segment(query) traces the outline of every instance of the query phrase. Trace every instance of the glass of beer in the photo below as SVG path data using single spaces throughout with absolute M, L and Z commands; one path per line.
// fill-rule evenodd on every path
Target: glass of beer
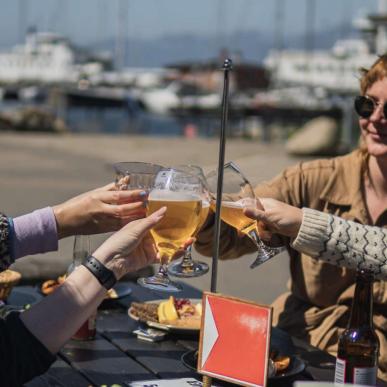
M 154 186 L 151 190 L 148 197 L 147 216 L 165 206 L 167 210 L 161 221 L 151 230 L 151 234 L 156 244 L 159 254 L 161 262 L 158 273 L 151 277 L 145 278 L 141 278 L 137 281 L 142 286 L 161 291 L 173 292 L 177 292 L 181 290 L 181 285 L 173 282 L 168 275 L 168 265 L 189 238 L 190 239 L 197 229 L 200 219 L 202 202 L 199 190 L 202 184 L 198 177 L 173 168 L 167 168 L 162 170 L 157 174 Z
M 192 254 L 192 245 L 189 245 L 186 249 L 185 253 L 182 259 L 172 262 L 168 267 L 168 273 L 173 276 L 186 278 L 197 277 L 201 276 L 207 273 L 209 269 L 209 267 L 207 263 L 199 261 L 193 259 Z M 199 222 L 198 226 L 193 235 L 194 238 L 203 226 L 206 220 L 210 210 L 210 198 L 204 173 L 201 167 L 196 165 L 177 165 L 176 169 L 198 176 L 201 181 L 201 187 L 197 187 L 201 197 L 202 205 Z
M 234 162 L 230 162 L 224 165 L 223 185 L 221 207 L 221 220 L 238 230 L 242 234 L 246 235 L 253 241 L 257 248 L 258 253 L 256 258 L 249 268 L 253 268 L 263 263 L 280 252 L 280 249 L 269 247 L 259 238 L 258 231 L 258 222 L 248 217 L 244 214 L 244 208 L 252 206 L 261 206 L 260 202 L 256 199 L 254 191 L 249 181 L 243 174 L 238 166 Z M 216 199 L 218 175 L 217 171 L 213 171 L 207 175 L 207 181 L 212 198 L 211 205 L 212 210 L 215 211 L 216 205 Z

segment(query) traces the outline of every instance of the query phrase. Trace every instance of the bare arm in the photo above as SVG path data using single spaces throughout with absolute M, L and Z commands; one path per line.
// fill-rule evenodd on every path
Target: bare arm
M 96 278 L 84 267 L 80 265 L 68 278 L 54 293 L 22 314 L 21 319 L 29 331 L 52 353 L 56 353 L 83 323 L 96 309 L 103 299 L 106 293 L 106 289 L 102 287 Z M 113 271 L 118 280 L 128 272 L 137 270 L 146 265 L 156 261 L 156 248 L 148 232 L 164 215 L 165 207 L 146 218 L 132 222 L 113 235 L 96 250 L 93 255 L 108 268 Z

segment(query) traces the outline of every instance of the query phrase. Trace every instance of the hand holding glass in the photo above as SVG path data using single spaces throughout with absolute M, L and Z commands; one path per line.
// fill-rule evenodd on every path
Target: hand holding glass
M 223 186 L 221 208 L 221 219 L 225 222 L 250 238 L 256 246 L 258 251 L 257 257 L 250 267 L 253 268 L 263 263 L 277 254 L 280 250 L 266 246 L 258 236 L 257 221 L 247 217 L 244 213 L 244 208 L 259 205 L 252 187 L 250 183 L 235 163 L 231 162 L 224 165 Z M 217 171 L 213 171 L 207 175 L 207 182 L 213 198 L 211 205 L 214 211 L 215 210 L 218 175 Z

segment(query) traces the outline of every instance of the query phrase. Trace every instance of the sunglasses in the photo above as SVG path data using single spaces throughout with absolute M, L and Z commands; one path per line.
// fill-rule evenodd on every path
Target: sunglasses
M 365 118 L 369 118 L 374 112 L 377 107 L 380 103 L 377 102 L 370 97 L 366 96 L 357 96 L 356 98 L 355 96 L 354 107 L 356 112 L 360 117 Z M 383 105 L 383 112 L 384 118 L 387 118 L 387 103 L 386 101 Z

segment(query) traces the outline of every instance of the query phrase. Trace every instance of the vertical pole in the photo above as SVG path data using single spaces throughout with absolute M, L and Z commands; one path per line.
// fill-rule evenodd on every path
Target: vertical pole
M 128 21 L 128 9 L 129 5 L 127 0 L 119 0 L 118 5 L 118 18 L 116 48 L 115 56 L 116 58 L 116 69 L 121 70 L 125 67 L 127 39 L 128 37 L 127 31 L 128 31 L 127 27 Z
M 225 59 L 223 66 L 224 74 L 224 82 L 222 104 L 221 126 L 219 150 L 218 173 L 216 203 L 215 220 L 215 233 L 213 245 L 213 257 L 211 279 L 211 292 L 217 292 L 217 275 L 219 252 L 220 230 L 220 215 L 222 194 L 223 182 L 223 174 L 225 150 L 226 132 L 228 113 L 228 100 L 229 78 L 229 72 L 232 68 L 232 63 L 231 59 Z

